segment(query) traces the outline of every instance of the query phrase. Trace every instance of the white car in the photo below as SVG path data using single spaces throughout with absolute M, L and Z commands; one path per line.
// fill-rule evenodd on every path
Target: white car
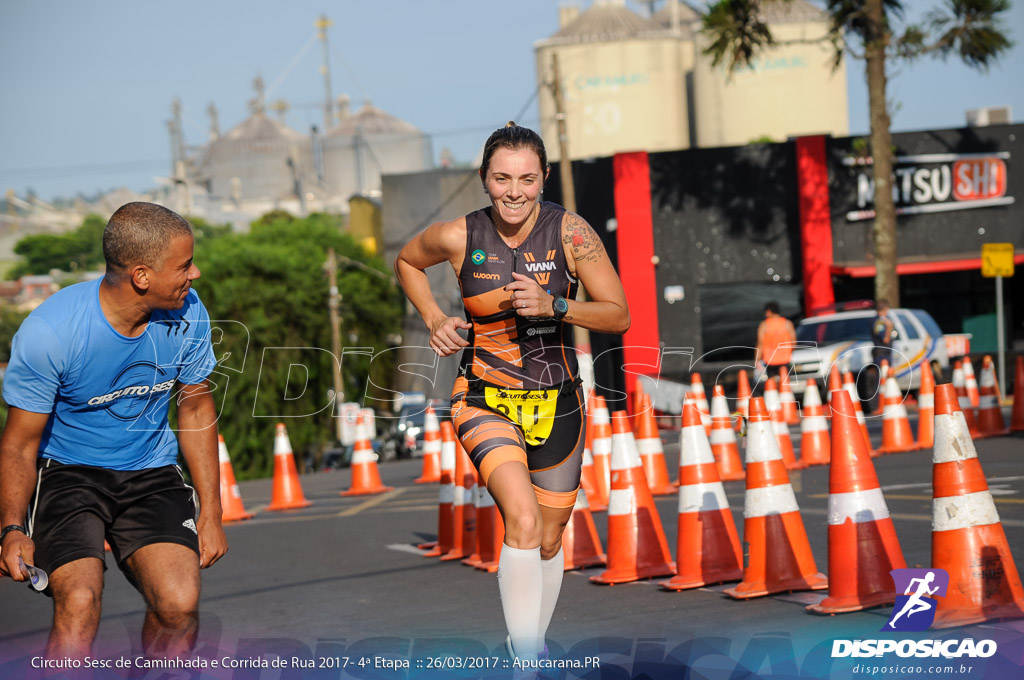
M 793 392 L 803 392 L 806 379 L 815 379 L 822 390 L 826 388 L 831 365 L 837 364 L 841 372 L 850 371 L 856 378 L 861 399 L 875 406 L 875 387 L 878 383 L 878 368 L 872 360 L 872 324 L 877 314 L 874 309 L 862 309 L 806 318 L 796 327 L 798 346 L 793 352 L 790 361 Z M 915 390 L 920 386 L 920 365 L 925 361 L 938 378 L 949 365 L 946 344 L 942 331 L 931 316 L 923 310 L 898 308 L 889 310 L 889 315 L 896 329 L 890 371 L 896 378 L 903 392 Z

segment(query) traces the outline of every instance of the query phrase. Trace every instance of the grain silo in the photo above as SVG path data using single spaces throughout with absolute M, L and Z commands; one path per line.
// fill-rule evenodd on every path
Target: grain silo
M 207 165 L 212 195 L 219 199 L 240 202 L 275 202 L 296 197 L 312 166 L 310 138 L 265 115 L 260 93 L 250 104 L 251 115 L 241 123 L 211 142 L 207 150 Z
M 763 51 L 749 67 L 741 68 L 730 74 L 725 63 L 712 67 L 710 57 L 700 56 L 694 70 L 694 100 L 697 136 L 694 144 L 701 147 L 741 145 L 764 139 L 780 141 L 792 136 L 827 133 L 836 136 L 845 136 L 849 129 L 845 61 L 833 70 L 834 49 L 829 42 L 820 40 L 828 31 L 829 21 L 825 13 L 804 0 L 763 5 L 762 18 L 769 27 L 778 45 Z M 707 37 L 697 34 L 697 54 L 709 44 Z
M 664 27 L 653 20 L 641 17 L 625 6 L 625 0 L 598 0 L 583 12 L 572 6 L 561 8 L 559 30 L 552 36 L 535 44 L 538 78 L 541 84 L 553 82 L 552 56 L 557 53 L 565 102 L 566 121 L 569 133 L 569 155 L 575 159 L 611 155 L 617 152 L 638 150 L 657 151 L 689 147 L 686 75 L 693 65 L 692 41 L 684 39 L 682 31 Z M 555 101 L 551 88 L 542 85 L 539 98 L 542 136 L 548 141 L 550 159 L 558 161 L 559 153 Z
M 374 106 L 367 100 L 359 111 L 348 115 L 347 97 L 342 97 L 339 102 L 340 120 L 324 137 L 323 146 L 324 186 L 334 195 L 344 197 L 360 194 L 380 194 L 382 174 L 399 174 L 423 171 L 432 167 L 432 151 L 429 137 L 414 126 Z

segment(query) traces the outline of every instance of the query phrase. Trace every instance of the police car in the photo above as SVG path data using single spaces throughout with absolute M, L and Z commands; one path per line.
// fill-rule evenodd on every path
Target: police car
M 873 407 L 877 405 L 878 368 L 872 360 L 872 327 L 877 314 L 875 309 L 859 308 L 803 319 L 796 328 L 798 347 L 793 351 L 790 362 L 793 392 L 803 392 L 806 379 L 816 379 L 820 390 L 826 388 L 831 367 L 836 364 L 841 372 L 849 371 L 856 377 L 860 399 Z M 904 393 L 919 388 L 921 362 L 931 367 L 934 375 L 939 379 L 949 364 L 946 342 L 943 333 L 935 321 L 925 310 L 896 308 L 887 312 L 895 328 L 890 374 L 895 377 Z

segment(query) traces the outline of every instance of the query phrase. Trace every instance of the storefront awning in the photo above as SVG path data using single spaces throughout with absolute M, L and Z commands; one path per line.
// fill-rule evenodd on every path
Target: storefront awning
M 981 269 L 982 263 L 981 257 L 975 258 L 951 259 L 934 261 L 901 262 L 897 263 L 897 275 L 927 274 Z M 866 263 L 833 263 L 830 268 L 830 274 L 855 278 L 866 278 L 875 276 L 875 265 Z M 1017 253 L 1014 258 L 1015 266 L 1024 264 L 1024 253 Z

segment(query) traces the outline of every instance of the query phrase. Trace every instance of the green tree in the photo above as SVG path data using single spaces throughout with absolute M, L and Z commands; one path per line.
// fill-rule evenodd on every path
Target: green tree
M 370 256 L 343 232 L 338 217 L 316 214 L 303 219 L 275 213 L 253 223 L 250 234 L 225 235 L 197 241 L 195 260 L 203 275 L 194 284 L 210 314 L 220 330 L 214 337 L 216 356 L 232 352 L 213 378 L 227 398 L 218 426 L 229 447 L 236 473 L 241 478 L 263 476 L 272 470 L 275 423 L 285 422 L 297 459 L 333 439 L 333 426 L 327 391 L 333 387 L 328 314 L 328 283 L 324 274 L 327 247 L 334 247 L 339 254 L 381 273 L 375 276 L 358 267 L 342 267 L 338 276 L 345 338 L 342 345 L 366 347 L 378 354 L 387 347 L 385 338 L 399 330 L 402 310 L 400 294 L 380 258 Z M 393 366 L 390 352 L 378 356 L 346 354 L 342 365 L 346 400 L 360 401 L 367 384 L 389 385 Z
M 899 305 L 899 288 L 896 270 L 897 250 L 895 203 L 892 194 L 893 163 L 889 113 L 886 100 L 888 59 L 913 59 L 929 54 L 945 58 L 954 53 L 969 66 L 984 70 L 1013 45 L 1001 21 L 1010 5 L 1009 0 L 945 0 L 943 8 L 929 11 L 925 25 L 909 24 L 898 27 L 904 16 L 904 3 L 900 0 L 825 0 L 831 25 L 827 38 L 834 45 L 836 66 L 847 55 L 864 60 L 866 65 L 875 193 L 874 253 L 876 266 L 875 299 L 886 298 L 894 307 Z M 717 0 L 703 18 L 703 31 L 712 41 L 704 53 L 712 56 L 715 66 L 725 61 L 730 70 L 749 65 L 758 54 L 778 44 L 759 12 L 764 5 L 788 3 L 792 0 Z
M 98 215 L 91 214 L 86 217 L 81 225 L 72 231 L 62 234 L 37 234 L 24 237 L 15 244 L 14 252 L 23 258 L 10 272 L 10 276 L 13 280 L 27 274 L 47 274 L 52 268 L 64 271 L 84 271 L 97 268 L 103 264 L 102 235 L 106 221 Z

